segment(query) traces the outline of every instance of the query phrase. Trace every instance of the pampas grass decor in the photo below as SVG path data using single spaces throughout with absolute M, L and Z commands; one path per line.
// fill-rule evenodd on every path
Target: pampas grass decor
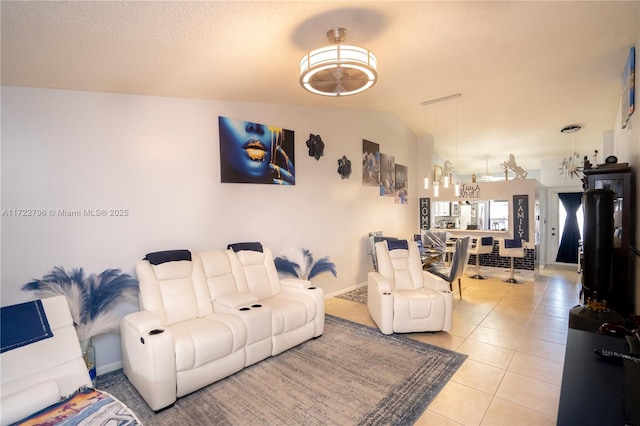
M 126 299 L 137 300 L 138 288 L 138 282 L 128 274 L 123 273 L 118 269 L 108 269 L 99 274 L 93 274 L 85 275 L 83 268 L 73 268 L 69 273 L 61 267 L 53 267 L 55 268 L 41 279 L 36 279 L 22 286 L 22 290 L 29 291 L 34 291 L 39 298 L 43 298 L 61 295 L 66 297 L 80 342 L 85 341 L 97 335 L 118 330 L 120 318 L 115 314 L 115 308 L 118 303 Z
M 336 265 L 330 261 L 329 257 L 327 256 L 315 261 L 311 252 L 307 249 L 303 248 L 296 252 L 293 252 L 289 259 L 287 256 L 277 257 L 274 260 L 275 265 L 278 272 L 284 275 L 290 275 L 305 280 L 310 280 L 321 273 L 330 272 L 337 278 Z

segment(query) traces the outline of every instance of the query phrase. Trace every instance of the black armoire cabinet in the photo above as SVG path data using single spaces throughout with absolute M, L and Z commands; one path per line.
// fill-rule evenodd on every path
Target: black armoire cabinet
M 612 284 L 612 292 L 608 301 L 608 307 L 625 316 L 634 313 L 635 292 L 634 273 L 634 259 L 630 247 L 634 245 L 635 200 L 634 175 L 632 170 L 627 163 L 617 164 L 599 165 L 598 168 L 584 170 L 584 191 L 595 189 L 608 189 L 615 192 L 613 208 Z M 584 227 L 597 226 L 597 223 L 588 223 L 585 220 Z M 590 248 L 584 247 L 585 251 Z

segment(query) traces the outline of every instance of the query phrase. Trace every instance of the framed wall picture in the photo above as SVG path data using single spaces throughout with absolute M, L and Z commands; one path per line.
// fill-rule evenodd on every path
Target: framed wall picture
M 219 125 L 221 183 L 246 183 L 295 185 L 294 148 L 294 132 L 279 127 L 248 121 L 219 116 Z
M 363 139 L 363 159 L 362 180 L 362 184 L 366 186 L 373 186 L 378 187 L 380 184 L 380 151 L 379 144 Z
M 381 153 L 380 156 L 380 196 L 394 197 L 395 191 L 395 169 L 395 157 L 387 154 Z
M 623 91 L 622 96 L 622 129 L 626 128 L 632 114 L 633 114 L 635 107 L 635 47 L 631 47 L 622 78 Z
M 408 171 L 407 166 L 396 164 L 395 167 L 395 202 L 398 204 L 408 204 Z

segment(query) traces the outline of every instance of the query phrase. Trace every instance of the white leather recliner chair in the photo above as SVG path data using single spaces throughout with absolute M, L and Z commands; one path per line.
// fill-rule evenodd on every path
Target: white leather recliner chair
M 382 241 L 375 244 L 378 263 L 378 271 L 368 273 L 368 307 L 370 314 L 383 334 L 414 332 L 449 331 L 452 325 L 453 297 L 447 282 L 440 278 L 423 271 L 417 243 L 404 240 L 395 241 Z
M 139 301 L 141 310 L 125 316 L 121 322 L 121 336 L 124 373 L 152 409 L 159 410 L 172 404 L 176 399 L 241 370 L 246 365 L 245 350 L 248 333 L 241 317 L 226 313 L 214 313 L 200 258 L 185 250 L 147 254 L 146 259 L 136 263 L 135 268 L 140 288 Z
M 259 243 L 238 243 L 230 244 L 226 253 L 228 257 L 235 283 L 235 292 L 255 296 L 258 304 L 271 310 L 272 318 L 272 355 L 276 355 L 305 341 L 321 335 L 324 331 L 324 293 L 322 289 L 313 287 L 309 281 L 293 278 L 279 279 L 271 251 Z M 220 292 L 214 290 L 215 296 L 220 297 Z M 227 293 L 227 297 L 233 297 L 232 292 Z

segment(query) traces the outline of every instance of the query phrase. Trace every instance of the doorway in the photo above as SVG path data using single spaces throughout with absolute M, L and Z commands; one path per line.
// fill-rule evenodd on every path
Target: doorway
M 582 192 L 573 188 L 555 188 L 549 191 L 548 201 L 549 203 L 548 210 L 547 243 L 547 263 L 552 264 L 558 264 L 577 263 L 577 240 L 581 238 L 582 234 L 583 220 L 583 212 L 581 204 L 575 211 L 575 218 L 578 228 L 577 237 L 575 231 L 571 231 L 574 235 L 575 240 L 570 250 L 575 250 L 575 260 L 568 262 L 561 260 L 557 260 L 562 238 L 566 231 L 565 226 L 567 215 L 567 211 L 560 199 L 560 194 L 573 194 L 573 198 L 581 198 Z

